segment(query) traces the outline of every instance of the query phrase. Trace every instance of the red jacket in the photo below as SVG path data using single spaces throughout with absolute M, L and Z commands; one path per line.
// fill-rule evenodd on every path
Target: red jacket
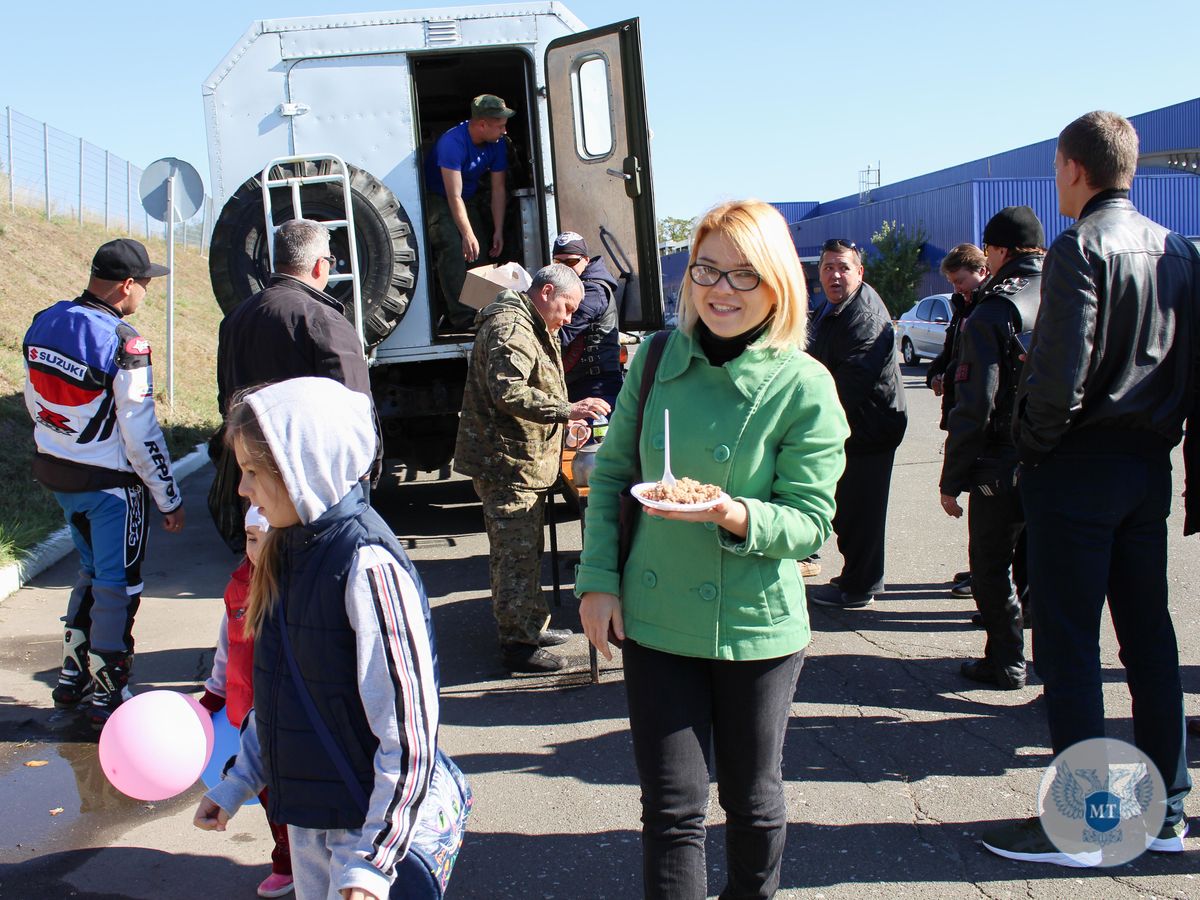
M 226 706 L 229 721 L 238 728 L 253 705 L 253 640 L 248 638 L 244 631 L 244 620 L 248 599 L 249 582 L 254 568 L 247 558 L 232 574 L 224 595 L 227 617 L 228 658 L 226 666 Z

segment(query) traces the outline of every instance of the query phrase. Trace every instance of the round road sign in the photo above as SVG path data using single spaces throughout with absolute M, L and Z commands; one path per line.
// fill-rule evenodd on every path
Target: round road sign
M 151 163 L 142 174 L 139 187 L 142 204 L 147 214 L 162 222 L 168 221 L 167 202 L 167 183 L 170 176 L 175 176 L 174 201 L 178 222 L 190 219 L 202 206 L 204 199 L 204 185 L 198 172 L 190 163 L 168 156 Z

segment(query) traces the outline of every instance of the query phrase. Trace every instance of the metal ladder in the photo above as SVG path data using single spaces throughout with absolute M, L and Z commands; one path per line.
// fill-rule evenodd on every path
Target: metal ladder
M 301 186 L 322 183 L 337 183 L 341 184 L 344 218 L 321 222 L 329 229 L 346 228 L 348 236 L 349 272 L 330 273 L 329 284 L 351 281 L 354 325 L 364 357 L 368 357 L 363 327 L 363 313 L 356 238 L 353 215 L 352 197 L 348 167 L 340 157 L 330 154 L 314 154 L 281 157 L 273 159 L 264 167 L 261 176 L 262 193 L 267 234 L 267 241 L 271 270 L 275 271 L 274 250 L 274 235 L 279 226 L 274 223 L 270 190 L 283 187 L 290 188 L 294 218 L 303 218 Z M 327 161 L 335 163 L 334 174 L 325 175 L 293 176 L 274 179 L 269 178 L 270 170 L 275 167 L 308 162 L 322 163 Z

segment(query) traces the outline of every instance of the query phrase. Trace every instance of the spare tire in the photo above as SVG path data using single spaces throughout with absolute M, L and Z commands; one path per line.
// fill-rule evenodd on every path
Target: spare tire
M 368 348 L 377 345 L 392 332 L 408 308 L 417 284 L 418 260 L 411 220 L 394 194 L 369 172 L 348 164 L 364 321 L 363 332 Z M 265 287 L 271 275 L 260 176 L 254 176 L 243 183 L 224 205 L 212 232 L 209 266 L 214 295 L 225 315 L 250 296 Z M 341 184 L 333 182 L 303 185 L 301 189 L 301 204 L 304 217 L 321 221 L 344 218 Z M 331 161 L 295 163 L 273 167 L 269 178 L 333 174 L 336 167 Z M 276 187 L 272 191 L 272 216 L 276 225 L 293 218 L 291 190 Z M 338 271 L 348 271 L 349 241 L 344 227 L 331 231 L 331 253 L 339 259 Z M 345 305 L 347 317 L 354 320 L 352 283 L 345 281 L 330 285 L 327 291 Z

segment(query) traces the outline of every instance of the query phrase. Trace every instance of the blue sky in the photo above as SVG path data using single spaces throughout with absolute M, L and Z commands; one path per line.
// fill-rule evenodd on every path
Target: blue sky
M 1179 0 L 1150 3 L 971 3 L 825 2 L 569 0 L 566 5 L 589 26 L 641 16 L 653 145 L 654 178 L 659 216 L 691 217 L 722 198 L 753 195 L 770 200 L 827 200 L 857 191 L 859 169 L 880 164 L 884 184 L 1053 136 L 1073 117 L 1097 107 L 1132 115 L 1200 95 L 1196 66 L 1200 6 Z M 53 1 L 5 4 L 6 41 L 0 56 L 0 102 L 143 166 L 162 155 L 185 158 L 209 180 L 200 85 L 254 19 L 423 7 L 437 4 L 332 0 L 206 0 L 200 3 Z

